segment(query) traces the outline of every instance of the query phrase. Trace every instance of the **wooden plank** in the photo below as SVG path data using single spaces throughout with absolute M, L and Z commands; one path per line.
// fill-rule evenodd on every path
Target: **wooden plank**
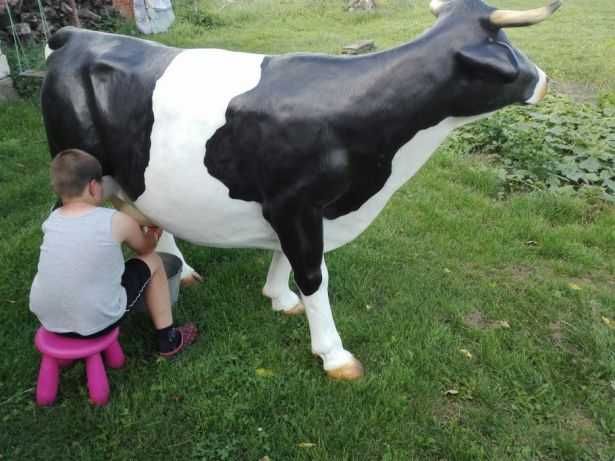
M 342 54 L 346 54 L 355 55 L 364 53 L 372 51 L 376 48 L 374 40 L 364 40 L 348 45 L 347 45 L 342 48 Z
M 44 70 L 28 70 L 19 74 L 20 77 L 31 78 L 35 78 L 44 79 L 46 75 L 47 72 Z

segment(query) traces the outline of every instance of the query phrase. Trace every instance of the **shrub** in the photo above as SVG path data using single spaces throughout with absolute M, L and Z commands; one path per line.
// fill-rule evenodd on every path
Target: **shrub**
M 573 188 L 578 189 L 589 186 L 601 188 L 604 199 L 615 202 L 615 105 L 613 98 L 603 97 L 597 105 L 575 103 L 563 96 L 550 96 L 540 105 L 529 109 L 516 107 L 506 109 L 479 123 L 461 130 L 457 135 L 457 148 L 469 153 L 498 156 L 508 187 L 512 190 Z

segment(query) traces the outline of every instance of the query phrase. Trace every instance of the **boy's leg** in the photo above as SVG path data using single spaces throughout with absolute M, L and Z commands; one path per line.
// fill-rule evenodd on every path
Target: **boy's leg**
M 146 306 L 157 332 L 159 351 L 162 356 L 172 357 L 194 341 L 198 333 L 196 326 L 190 323 L 178 327 L 174 327 L 167 276 L 160 256 L 154 252 L 149 254 L 138 256 L 134 259 L 140 259 L 148 266 L 150 273 L 150 279 L 146 286 L 144 293 Z
M 150 269 L 151 277 L 150 281 L 145 290 L 145 302 L 152 321 L 156 329 L 159 330 L 171 326 L 173 321 L 169 290 L 166 273 L 160 256 L 155 253 L 153 253 L 136 257 L 145 262 Z

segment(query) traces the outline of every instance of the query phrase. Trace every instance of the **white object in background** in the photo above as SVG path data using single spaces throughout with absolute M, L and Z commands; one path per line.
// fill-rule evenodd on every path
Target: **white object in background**
M 0 49 L 0 104 L 18 99 L 18 95 L 14 89 L 12 80 L 10 77 L 10 68 L 7 60 L 5 56 Z
M 148 34 L 166 32 L 175 20 L 175 16 L 173 10 L 171 0 L 134 0 L 134 11 L 137 28 L 143 33 Z
M 6 56 L 3 54 L 1 50 L 0 51 L 0 79 L 2 79 L 9 76 L 10 74 L 10 70 Z

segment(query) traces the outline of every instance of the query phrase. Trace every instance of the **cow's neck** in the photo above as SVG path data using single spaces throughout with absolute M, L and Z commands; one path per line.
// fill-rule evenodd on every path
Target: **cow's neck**
M 450 57 L 445 56 L 446 44 L 442 42 L 442 37 L 430 30 L 416 40 L 386 52 L 366 57 L 374 61 L 371 90 L 365 96 L 373 100 L 364 101 L 373 113 L 367 118 L 377 125 L 372 127 L 382 133 L 383 138 L 399 148 L 412 139 L 417 132 L 437 125 L 451 114 L 452 99 L 456 93 L 450 89 L 451 69 Z
M 348 113 L 350 130 L 353 136 L 345 138 L 352 160 L 355 164 L 352 184 L 348 192 L 326 208 L 325 217 L 332 219 L 362 209 L 363 217 L 357 221 L 370 222 L 384 206 L 394 191 L 415 174 L 452 130 L 469 120 L 451 117 L 453 104 L 456 92 L 450 88 L 454 69 L 446 51 L 450 46 L 436 30 L 432 29 L 413 42 L 385 52 L 366 56 L 359 61 L 364 71 L 361 75 L 355 75 L 350 94 L 363 94 Z

